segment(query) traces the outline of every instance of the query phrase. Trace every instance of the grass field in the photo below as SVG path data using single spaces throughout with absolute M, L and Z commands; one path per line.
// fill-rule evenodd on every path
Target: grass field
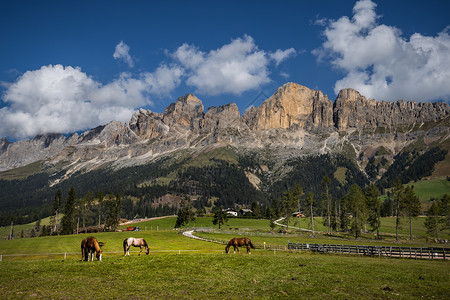
M 319 255 L 307 253 L 290 253 L 280 252 L 276 254 L 266 251 L 256 251 L 251 255 L 242 254 L 202 253 L 177 254 L 173 253 L 157 253 L 138 257 L 106 256 L 102 262 L 81 262 L 77 258 L 38 260 L 29 260 L 3 261 L 0 273 L 2 298 L 53 298 L 145 299 L 149 298 L 166 299 L 287 299 L 305 297 L 315 299 L 330 297 L 338 299 L 414 299 L 425 298 L 446 299 L 450 293 L 449 280 L 449 263 L 434 261 L 412 261 L 392 259 Z
M 429 180 L 424 180 L 412 183 L 407 185 L 413 185 L 416 196 L 418 196 L 421 202 L 428 202 L 432 198 L 436 199 L 440 199 L 446 194 L 450 194 L 450 181 L 443 179 L 433 179 Z
M 103 261 L 81 262 L 80 241 L 88 235 L 56 236 L 0 241 L 0 254 L 4 257 L 0 263 L 0 293 L 2 299 L 45 298 L 58 298 L 143 299 L 152 298 L 165 299 L 169 298 L 182 299 L 240 299 L 244 298 L 271 299 L 283 299 L 305 297 L 317 299 L 325 296 L 340 299 L 380 299 L 414 299 L 425 298 L 446 299 L 450 293 L 450 261 L 436 261 L 380 258 L 316 254 L 307 252 L 294 252 L 254 250 L 251 255 L 243 254 L 223 254 L 223 245 L 186 238 L 174 230 L 148 230 L 139 232 L 115 232 L 94 234 L 99 241 L 105 242 Z M 150 255 L 137 256 L 137 250 L 132 251 L 130 257 L 123 257 L 122 240 L 128 236 L 144 237 L 150 244 Z M 256 236 L 251 238 L 257 243 L 264 241 L 280 244 L 287 243 L 287 237 L 273 237 Z M 8 253 L 35 253 L 34 257 L 7 256 Z M 229 234 L 214 236 L 228 238 Z M 50 256 L 45 253 L 60 253 Z

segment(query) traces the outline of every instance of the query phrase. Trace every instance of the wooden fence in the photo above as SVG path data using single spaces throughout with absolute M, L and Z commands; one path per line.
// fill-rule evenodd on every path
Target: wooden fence
M 310 251 L 324 253 L 351 254 L 374 256 L 382 256 L 402 258 L 438 260 L 448 260 L 450 257 L 449 249 L 444 248 L 418 247 L 407 247 L 385 246 L 369 246 L 341 245 L 319 244 L 293 243 L 288 242 L 288 250 L 295 250 Z

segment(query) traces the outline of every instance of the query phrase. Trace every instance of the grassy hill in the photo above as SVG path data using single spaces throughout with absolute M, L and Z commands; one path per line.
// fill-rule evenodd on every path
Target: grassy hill
M 421 180 L 407 185 L 414 186 L 415 195 L 418 196 L 421 202 L 428 202 L 432 198 L 436 199 L 440 199 L 446 194 L 450 194 L 450 182 L 446 179 L 432 179 L 428 180 Z

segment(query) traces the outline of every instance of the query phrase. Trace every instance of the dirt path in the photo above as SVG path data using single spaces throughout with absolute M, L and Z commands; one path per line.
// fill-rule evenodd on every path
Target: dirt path
M 121 223 L 118 225 L 124 225 L 134 223 L 138 223 L 148 221 L 154 220 L 161 219 L 169 217 L 173 217 L 171 216 L 162 216 L 160 217 L 155 217 L 143 219 L 137 219 L 129 220 L 126 222 Z

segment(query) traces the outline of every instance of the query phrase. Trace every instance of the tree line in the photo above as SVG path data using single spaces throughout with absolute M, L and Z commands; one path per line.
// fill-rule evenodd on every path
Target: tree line
M 49 225 L 40 225 L 40 220 L 38 220 L 36 225 L 31 232 L 31 236 L 62 235 L 72 234 L 81 232 L 88 227 L 96 227 L 95 231 L 113 231 L 118 228 L 122 211 L 122 196 L 119 194 L 109 194 L 105 195 L 100 190 L 95 196 L 93 192 L 87 193 L 84 197 L 78 198 L 75 190 L 72 186 L 64 200 L 60 189 L 56 190 L 52 207 L 52 212 Z
M 381 238 L 380 232 L 381 220 L 384 215 L 383 208 L 386 202 L 390 202 L 391 211 L 389 215 L 395 218 L 395 228 L 396 242 L 399 238 L 400 216 L 407 216 L 409 225 L 409 238 L 413 240 L 412 218 L 418 216 L 421 212 L 421 205 L 419 199 L 416 195 L 412 186 L 404 186 L 399 178 L 395 181 L 390 198 L 384 201 L 379 196 L 379 189 L 375 184 L 371 184 L 364 189 L 354 183 L 347 193 L 341 198 L 331 198 L 328 187 L 331 181 L 328 176 L 324 176 L 321 182 L 323 189 L 319 196 L 322 200 L 321 215 L 323 220 L 323 224 L 331 235 L 331 231 L 351 233 L 356 239 L 369 229 L 376 232 L 377 240 Z M 293 212 L 296 211 L 303 212 L 314 230 L 314 213 L 317 207 L 316 195 L 310 191 L 305 198 L 302 187 L 298 184 L 284 192 L 280 198 L 280 212 L 286 219 L 288 224 Z M 446 193 L 440 200 L 432 200 L 432 204 L 426 214 L 425 225 L 429 234 L 438 238 L 439 233 L 450 229 L 450 196 Z

